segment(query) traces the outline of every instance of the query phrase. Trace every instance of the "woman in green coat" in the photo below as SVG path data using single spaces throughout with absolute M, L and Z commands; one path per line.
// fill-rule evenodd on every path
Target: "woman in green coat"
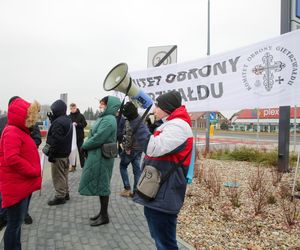
M 97 226 L 109 223 L 108 213 L 107 213 L 110 191 L 110 180 L 111 180 L 114 162 L 114 158 L 104 158 L 101 149 L 101 145 L 107 143 L 116 142 L 117 127 L 116 114 L 120 107 L 120 101 L 117 97 L 111 96 L 107 96 L 100 100 L 99 108 L 100 112 L 100 115 L 91 129 L 88 137 L 82 145 L 82 149 L 87 152 L 87 158 L 84 165 L 79 187 L 79 194 L 87 196 L 99 196 L 101 209 L 99 213 L 93 217 L 90 218 L 91 222 L 90 226 Z

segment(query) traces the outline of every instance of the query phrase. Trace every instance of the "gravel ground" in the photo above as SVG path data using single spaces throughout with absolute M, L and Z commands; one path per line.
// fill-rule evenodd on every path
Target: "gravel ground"
M 199 167 L 192 184 L 188 188 L 184 206 L 181 211 L 178 221 L 178 233 L 179 237 L 197 249 L 250 249 L 254 250 L 265 249 L 300 249 L 300 199 L 295 199 L 291 203 L 291 187 L 293 183 L 294 171 L 283 175 L 279 182 L 275 181 L 281 177 L 272 168 L 260 167 L 252 163 L 231 161 L 202 160 Z M 237 187 L 225 187 L 236 183 Z M 286 218 L 289 218 L 290 224 L 288 223 Z M 262 204 L 260 210 L 258 204 Z

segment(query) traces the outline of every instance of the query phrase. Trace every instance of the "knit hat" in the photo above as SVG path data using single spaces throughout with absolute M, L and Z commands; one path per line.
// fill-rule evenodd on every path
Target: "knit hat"
M 157 106 L 164 111 L 169 114 L 171 114 L 173 111 L 181 106 L 181 99 L 182 101 L 181 94 L 177 91 L 173 90 L 173 91 L 163 94 L 156 98 Z
M 133 120 L 138 117 L 138 111 L 136 106 L 131 102 L 127 102 L 123 107 L 123 115 L 129 120 Z

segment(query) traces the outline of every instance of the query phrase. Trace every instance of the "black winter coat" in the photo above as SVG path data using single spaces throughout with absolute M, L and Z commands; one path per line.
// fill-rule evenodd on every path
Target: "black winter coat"
M 77 123 L 76 128 L 77 141 L 83 141 L 84 137 L 84 129 L 87 125 L 87 123 L 85 117 L 81 114 L 79 109 L 76 109 L 78 110 L 74 113 L 70 113 L 69 116 L 71 118 L 72 122 L 76 122 Z
M 47 135 L 47 139 L 46 143 L 50 145 L 49 154 L 48 158 L 51 163 L 54 158 L 60 158 L 69 157 L 71 151 L 72 141 L 72 136 L 73 128 L 71 119 L 66 115 L 66 111 L 67 107 L 65 103 L 61 100 L 57 100 L 57 101 L 53 103 L 50 107 L 53 114 L 50 128 Z

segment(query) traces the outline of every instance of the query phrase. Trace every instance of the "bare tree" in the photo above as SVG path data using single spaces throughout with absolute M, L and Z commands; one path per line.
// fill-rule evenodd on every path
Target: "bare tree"
M 236 208 L 236 207 L 240 207 L 241 205 L 241 200 L 240 202 L 242 192 L 241 191 L 239 187 L 227 187 L 225 190 L 225 194 L 229 200 L 232 206 Z
M 268 203 L 269 191 L 269 185 L 265 176 L 265 172 L 259 165 L 256 172 L 251 174 L 248 181 L 248 192 L 249 196 L 252 201 L 253 206 L 255 214 L 256 215 L 261 214 Z
M 299 210 L 296 202 L 286 198 L 281 198 L 280 201 L 280 206 L 282 213 L 283 216 L 288 226 L 294 225 L 296 221 L 299 216 Z
M 282 179 L 283 175 L 283 172 L 278 170 L 278 167 L 277 166 L 273 166 L 271 170 L 272 178 L 272 183 L 274 187 L 278 186 L 278 185 Z
M 214 196 L 218 196 L 220 195 L 221 187 L 221 179 L 220 175 L 216 170 L 215 168 L 209 168 L 207 172 L 207 175 L 205 179 L 204 179 L 206 186 L 211 192 L 213 195 Z

